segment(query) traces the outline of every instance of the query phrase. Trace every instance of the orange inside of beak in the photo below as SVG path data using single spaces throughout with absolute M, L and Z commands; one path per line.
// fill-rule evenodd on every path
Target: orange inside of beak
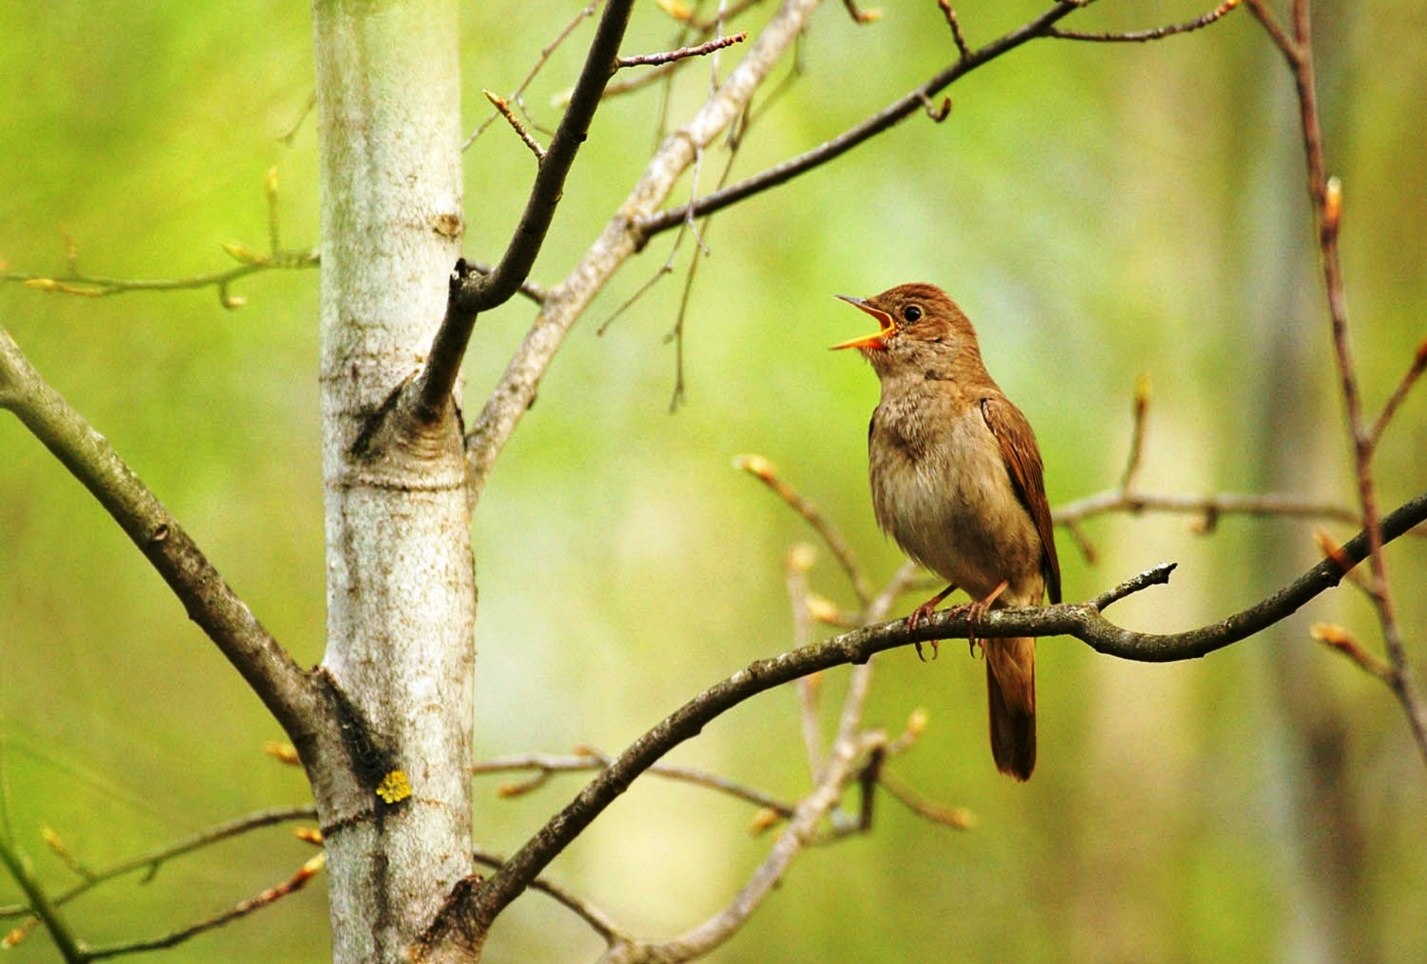
M 865 299 L 842 295 L 836 296 L 878 320 L 879 332 L 850 340 L 831 346 L 831 351 L 849 348 L 883 348 L 886 344 L 886 339 L 894 327 L 892 317 L 885 312 L 870 305 Z

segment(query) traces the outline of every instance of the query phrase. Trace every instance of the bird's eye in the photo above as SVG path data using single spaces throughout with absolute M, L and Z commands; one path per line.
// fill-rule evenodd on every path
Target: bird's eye
M 922 309 L 916 305 L 908 305 L 902 309 L 901 313 L 904 320 L 908 323 L 914 323 L 921 319 L 923 315 Z

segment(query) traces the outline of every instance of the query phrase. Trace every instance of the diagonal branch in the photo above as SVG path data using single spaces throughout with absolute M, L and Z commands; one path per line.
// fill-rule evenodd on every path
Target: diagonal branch
M 453 285 L 447 311 L 417 384 L 419 413 L 442 413 L 450 396 L 478 313 L 502 304 L 515 295 L 527 277 L 542 246 L 563 191 L 566 176 L 587 136 L 606 84 L 615 72 L 619 45 L 627 25 L 633 0 L 609 0 L 586 56 L 585 63 L 567 110 L 542 158 L 523 213 L 502 258 L 489 273 L 464 275 L 460 286 Z
M 0 408 L 10 409 L 104 507 L 156 569 L 195 621 L 241 674 L 299 748 L 305 746 L 318 712 L 317 698 L 307 676 L 228 585 L 181 526 L 100 434 L 33 368 L 17 344 L 0 327 Z
M 741 115 L 764 78 L 800 35 L 818 0 L 787 0 L 750 46 L 742 60 L 686 125 L 665 139 L 650 161 L 640 179 L 602 233 L 563 282 L 551 289 L 521 347 L 517 350 L 466 438 L 472 498 L 478 499 L 492 466 L 535 397 L 537 387 L 576 320 L 606 281 L 643 244 L 634 220 L 660 206 L 699 152 Z
M 831 161 L 876 135 L 889 129 L 919 111 L 938 93 L 962 76 L 1037 37 L 1045 35 L 1052 25 L 1080 7 L 1083 3 L 1061 0 L 1037 18 L 960 58 L 923 84 L 857 125 L 817 147 L 737 183 L 698 198 L 684 205 L 639 218 L 637 224 L 642 234 L 642 243 L 654 235 L 674 227 L 691 217 L 701 217 L 785 182 L 807 171 Z
M 542 870 L 639 776 L 672 748 L 697 735 L 713 719 L 752 696 L 814 672 L 845 664 L 864 664 L 877 652 L 930 639 L 965 638 L 974 630 L 979 637 L 1071 635 L 1102 653 L 1136 661 L 1166 662 L 1197 658 L 1246 638 L 1283 619 L 1344 578 L 1343 561 L 1355 565 L 1368 556 L 1368 534 L 1361 533 L 1342 547 L 1338 557 L 1320 562 L 1274 595 L 1217 623 L 1176 634 L 1145 634 L 1117 627 L 1103 617 L 1094 602 L 1035 608 L 990 611 L 973 628 L 965 611 L 946 610 L 912 630 L 905 619 L 840 634 L 821 643 L 754 662 L 699 694 L 635 741 L 556 815 L 491 877 L 459 895 L 469 903 L 460 909 L 468 925 L 482 931 Z M 1382 520 L 1383 539 L 1392 540 L 1427 518 L 1427 493 L 1421 494 Z M 446 926 L 454 926 L 449 905 L 441 916 Z M 1114 589 L 1101 598 L 1118 598 Z

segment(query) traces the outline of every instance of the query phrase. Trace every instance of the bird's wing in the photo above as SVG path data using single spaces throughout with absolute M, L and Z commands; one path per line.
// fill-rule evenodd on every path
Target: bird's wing
M 981 399 L 980 406 L 985 422 L 998 443 L 1010 477 L 1020 500 L 1027 510 L 1040 536 L 1043 549 L 1041 566 L 1050 600 L 1053 604 L 1061 602 L 1060 572 L 1049 505 L 1044 488 L 1043 466 L 1031 427 L 1022 412 L 1003 396 L 994 396 Z

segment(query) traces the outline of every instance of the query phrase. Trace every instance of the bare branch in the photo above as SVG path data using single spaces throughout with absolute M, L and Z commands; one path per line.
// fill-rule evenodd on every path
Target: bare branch
M 691 201 L 685 205 L 641 217 L 636 221 L 644 240 L 675 226 L 690 215 L 703 216 L 785 182 L 809 170 L 827 163 L 874 136 L 887 130 L 918 111 L 929 100 L 960 77 L 1035 38 L 1043 35 L 1056 22 L 1079 8 L 1080 4 L 1062 0 L 1037 18 L 963 57 L 938 73 L 921 86 L 901 97 L 871 117 L 821 145 L 744 180 Z
M 254 913 L 303 888 L 325 865 L 326 853 L 322 852 L 309 859 L 288 879 L 236 904 L 227 910 L 206 919 L 157 937 L 87 949 L 84 960 L 96 960 L 145 952 L 173 947 L 203 933 Z
M 884 768 L 879 777 L 879 783 L 896 799 L 914 813 L 932 822 L 956 830 L 971 830 L 976 824 L 976 817 L 968 808 L 947 806 L 928 799 L 917 792 L 889 771 Z
M 616 64 L 619 69 L 641 66 L 659 66 L 690 58 L 700 57 L 742 42 L 747 39 L 747 31 L 736 34 L 717 38 L 701 43 L 668 51 L 617 59 Z
M 792 862 L 810 843 L 815 843 L 817 827 L 837 804 L 848 786 L 858 775 L 857 761 L 878 745 L 881 739 L 878 735 L 867 735 L 856 740 L 837 740 L 814 791 L 798 804 L 797 810 L 772 847 L 768 856 L 730 904 L 699 926 L 672 941 L 657 943 L 632 942 L 613 947 L 602 960 L 603 964 L 688 961 L 707 954 L 734 934 L 780 883 Z
M 555 38 L 541 50 L 539 57 L 507 101 L 512 100 L 520 101 L 525 91 L 561 44 L 566 40 L 583 21 L 593 16 L 601 0 L 594 0 L 576 14 L 574 18 L 566 24 Z M 494 121 L 496 114 L 491 114 L 472 132 L 462 144 L 460 149 L 463 153 Z
M 790 548 L 785 555 L 785 582 L 793 621 L 792 648 L 801 648 L 812 643 L 813 620 L 809 607 L 809 589 L 807 575 L 813 564 L 816 553 L 811 544 L 799 543 Z M 819 709 L 822 677 L 818 673 L 799 678 L 796 685 L 800 708 L 801 732 L 811 780 L 815 782 L 822 766 L 822 740 L 819 723 Z
M 1128 512 L 1134 514 L 1153 512 L 1195 515 L 1211 518 L 1227 515 L 1276 516 L 1323 519 L 1358 525 L 1361 521 L 1356 513 L 1346 507 L 1329 503 L 1319 503 L 1280 493 L 1251 494 L 1221 493 L 1200 496 L 1157 493 L 1128 492 L 1113 488 L 1058 506 L 1052 513 L 1056 525 L 1068 526 L 1093 517 L 1112 512 Z
M 768 459 L 756 454 L 735 456 L 733 463 L 734 468 L 747 472 L 761 481 L 808 523 L 828 547 L 848 578 L 861 606 L 865 606 L 872 600 L 872 592 L 850 546 L 835 525 L 809 500 L 804 497 L 789 483 L 780 476 L 776 468 Z
M 1348 658 L 1360 668 L 1384 682 L 1393 685 L 1394 668 L 1364 649 L 1345 628 L 1334 624 L 1324 623 L 1315 623 L 1310 629 L 1310 636 Z
M 783 6 L 758 35 L 739 64 L 687 124 L 662 142 L 639 181 L 596 241 L 560 286 L 555 287 L 466 437 L 472 496 L 477 499 L 495 462 L 515 428 L 533 400 L 540 381 L 581 312 L 618 267 L 641 248 L 643 239 L 634 221 L 663 202 L 697 153 L 738 118 L 769 71 L 795 42 L 818 0 L 784 0 Z
M 25 272 L 0 272 L 0 281 L 19 283 L 34 290 L 94 298 L 137 292 L 154 292 L 216 288 L 222 306 L 229 309 L 241 308 L 247 300 L 229 292 L 232 283 L 251 275 L 271 270 L 289 270 L 313 268 L 319 265 L 319 256 L 316 250 L 279 252 L 275 254 L 261 255 L 235 244 L 226 244 L 223 249 L 242 263 L 230 269 L 174 278 L 123 278 L 75 273 L 54 276 Z
M 1427 368 L 1427 339 L 1418 346 L 1413 362 L 1384 406 L 1369 433 L 1371 445 L 1375 449 L 1386 427 L 1418 379 Z
M 972 55 L 966 40 L 954 8 L 949 0 L 937 0 L 938 6 L 941 10 L 952 34 L 953 41 L 963 61 Z
M 608 915 L 588 901 L 577 896 L 567 889 L 539 876 L 529 884 L 531 889 L 546 894 L 586 922 L 606 943 L 611 945 L 628 939 Z M 473 860 L 478 864 L 497 869 L 503 865 L 504 860 L 490 852 L 475 847 L 472 853 Z
M 546 157 L 546 152 L 529 132 L 519 118 L 514 114 L 506 100 L 487 88 L 483 93 L 487 99 L 505 119 L 512 128 L 534 155 L 538 163 L 543 163 Z
M 457 270 L 451 289 L 446 312 L 416 386 L 418 417 L 432 421 L 445 413 L 478 313 L 502 304 L 516 293 L 526 279 L 543 242 L 563 192 L 565 179 L 587 135 L 605 86 L 613 74 L 619 46 L 625 32 L 633 0 L 609 0 L 589 49 L 573 96 L 536 173 L 524 211 L 502 258 L 490 273 L 482 275 Z
M 643 772 L 674 747 L 700 733 L 707 723 L 752 696 L 807 674 L 843 664 L 864 664 L 880 651 L 933 639 L 991 637 L 1071 635 L 1106 655 L 1143 662 L 1169 662 L 1197 658 L 1251 636 L 1292 614 L 1313 598 L 1342 581 L 1342 569 L 1336 560 L 1323 560 L 1287 586 L 1253 606 L 1208 626 L 1172 634 L 1139 633 L 1113 625 L 1095 607 L 1095 602 L 989 611 L 972 627 L 965 611 L 944 610 L 912 630 L 904 619 L 838 635 L 815 645 L 759 660 L 705 690 L 633 742 L 494 874 L 469 891 L 469 906 L 448 908 L 443 919 L 460 910 L 462 919 L 483 930 L 504 907 Z M 1392 540 L 1427 518 L 1426 492 L 1404 504 L 1382 521 L 1383 539 Z M 1368 535 L 1361 533 L 1342 547 L 1343 558 L 1359 564 L 1368 554 Z M 1102 596 L 1118 598 L 1118 589 Z
M 870 8 L 865 11 L 859 8 L 855 0 L 843 0 L 844 7 L 854 22 L 863 25 L 877 22 L 881 20 L 882 16 L 881 10 L 877 8 Z
M 1241 0 L 1225 0 L 1218 6 L 1193 20 L 1140 31 L 1092 33 L 1051 29 L 1046 36 L 1062 39 L 1097 42 L 1149 42 L 1202 29 L 1214 23 L 1239 6 Z
M 9 839 L 0 833 L 0 861 L 24 893 L 29 903 L 29 908 L 45 925 L 65 962 L 81 962 L 88 959 L 87 953 L 46 893 L 42 885 L 34 874 L 27 858 L 13 847 Z M 6 938 L 6 947 L 14 943 L 13 934 Z
M 494 758 L 474 763 L 471 769 L 475 776 L 500 773 L 537 771 L 537 778 L 516 785 L 503 785 L 498 792 L 504 796 L 515 796 L 540 786 L 550 774 L 565 772 L 584 772 L 604 770 L 609 764 L 611 758 L 590 748 L 582 748 L 586 751 L 568 757 L 536 753 Z M 648 769 L 649 774 L 715 790 L 786 817 L 792 814 L 793 806 L 763 791 L 702 770 L 670 764 L 656 764 Z
M 10 409 L 103 506 L 157 570 L 194 620 L 242 675 L 298 747 L 306 744 L 318 712 L 317 696 L 306 673 L 260 623 L 171 514 L 132 471 L 102 436 L 36 371 L 6 331 L 0 327 L 0 408 Z
M 1397 621 L 1383 546 L 1387 538 L 1380 522 L 1372 463 L 1375 432 L 1365 422 L 1349 330 L 1345 285 L 1338 244 L 1342 210 L 1342 184 L 1328 172 L 1318 106 L 1310 14 L 1307 0 L 1292 0 L 1293 36 L 1289 38 L 1260 0 L 1249 0 L 1250 8 L 1284 56 L 1293 76 L 1299 107 L 1308 194 L 1317 224 L 1326 301 L 1340 391 L 1343 399 L 1372 577 L 1369 586 L 1392 672 L 1389 684 L 1403 709 L 1423 760 L 1427 763 L 1427 705 L 1419 693 Z
M 16 282 L 35 290 L 95 298 L 134 292 L 154 292 L 216 288 L 222 307 L 235 310 L 246 304 L 246 299 L 230 293 L 231 284 L 250 275 L 270 270 L 291 270 L 318 267 L 319 257 L 315 250 L 290 250 L 282 248 L 279 218 L 277 168 L 270 168 L 264 182 L 268 211 L 269 252 L 261 254 L 237 242 L 222 244 L 223 250 L 239 264 L 237 268 L 176 278 L 156 279 L 128 279 L 85 274 L 79 271 L 77 247 L 73 239 L 66 237 L 65 258 L 67 269 L 63 275 L 54 276 L 23 272 L 0 272 L 0 282 Z

